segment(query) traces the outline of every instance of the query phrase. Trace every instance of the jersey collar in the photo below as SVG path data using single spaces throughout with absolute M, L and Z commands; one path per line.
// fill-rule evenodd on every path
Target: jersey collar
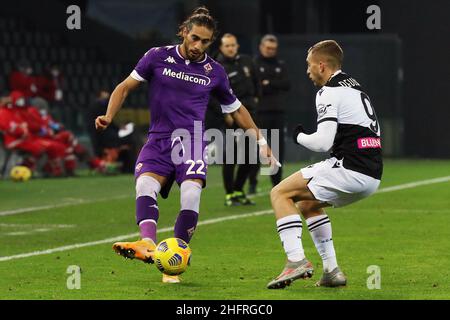
M 333 73 L 328 81 L 329 81 L 335 76 L 343 72 L 342 71 L 340 68 L 339 70 L 338 70 Z
M 330 83 L 331 80 L 337 75 L 343 72 L 342 71 L 340 68 L 339 70 L 335 71 L 329 78 L 324 86 L 325 86 Z

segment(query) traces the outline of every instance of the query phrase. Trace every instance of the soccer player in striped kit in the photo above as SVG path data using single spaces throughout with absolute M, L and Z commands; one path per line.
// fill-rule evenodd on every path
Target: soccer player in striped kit
M 319 153 L 332 150 L 330 158 L 302 169 L 284 180 L 271 190 L 271 200 L 277 221 L 277 229 L 287 257 L 287 262 L 282 273 L 266 286 L 271 289 L 284 288 L 297 279 L 311 277 L 313 273 L 313 265 L 306 259 L 302 244 L 302 230 L 303 226 L 299 211 L 305 219 L 309 231 L 323 262 L 323 275 L 316 285 L 330 287 L 345 286 L 348 280 L 338 266 L 332 236 L 331 223 L 323 208 L 330 206 L 341 207 L 365 198 L 374 193 L 380 184 L 383 168 L 381 151 L 380 128 L 376 115 L 369 98 L 357 81 L 341 71 L 343 59 L 343 50 L 334 40 L 324 40 L 309 48 L 307 59 L 307 73 L 312 82 L 321 88 L 316 95 L 317 123 L 317 132 L 310 134 L 306 134 L 301 124 L 297 126 L 293 134 L 294 142 Z

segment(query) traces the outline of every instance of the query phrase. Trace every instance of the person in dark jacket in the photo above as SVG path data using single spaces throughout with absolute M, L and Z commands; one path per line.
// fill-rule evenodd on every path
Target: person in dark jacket
M 228 76 L 232 90 L 238 99 L 246 106 L 253 118 L 255 115 L 258 101 L 259 89 L 259 82 L 256 76 L 256 72 L 252 57 L 238 53 L 239 45 L 235 35 L 227 33 L 222 36 L 218 54 L 216 59 L 224 68 Z M 226 193 L 225 202 L 225 206 L 242 205 L 249 205 L 254 204 L 245 194 L 243 190 L 244 185 L 251 171 L 258 170 L 257 163 L 250 164 L 249 154 L 251 151 L 248 143 L 242 144 L 237 143 L 236 139 L 244 139 L 244 136 L 235 137 L 234 150 L 234 163 L 226 163 L 226 151 L 231 152 L 224 147 L 224 163 L 222 170 L 224 185 Z M 237 129 L 237 126 L 232 123 L 232 119 L 226 119 L 218 126 L 224 129 L 228 128 Z M 237 154 L 244 154 L 245 151 L 245 163 L 239 164 L 237 172 L 235 177 L 235 165 L 237 162 Z M 218 104 L 212 100 L 210 108 L 217 111 L 216 114 L 220 112 Z M 240 150 L 241 146 L 246 149 Z
M 277 129 L 279 133 L 279 160 L 283 164 L 284 156 L 284 128 L 285 124 L 284 113 L 284 95 L 290 88 L 290 82 L 287 72 L 287 67 L 282 60 L 278 59 L 277 55 L 278 47 L 278 40 L 276 36 L 269 34 L 262 37 L 259 47 L 259 54 L 255 57 L 254 61 L 256 69 L 256 76 L 259 80 L 260 85 L 262 92 L 257 109 L 257 118 L 261 127 L 268 130 L 268 140 L 273 144 L 270 129 Z M 256 192 L 257 178 L 259 167 L 257 168 L 252 168 L 249 178 L 250 185 L 248 194 L 253 194 Z M 277 185 L 282 179 L 282 168 L 280 168 L 276 174 L 271 176 L 273 186 Z

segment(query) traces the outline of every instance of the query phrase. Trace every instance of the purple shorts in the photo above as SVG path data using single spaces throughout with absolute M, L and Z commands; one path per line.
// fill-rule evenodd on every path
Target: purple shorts
M 206 154 L 206 144 L 203 140 L 197 141 L 192 138 L 190 141 L 178 137 L 172 141 L 170 137 L 159 137 L 151 133 L 146 143 L 142 148 L 136 162 L 135 171 L 135 178 L 139 177 L 142 173 L 151 172 L 168 178 L 167 186 L 169 190 L 161 190 L 161 194 L 165 199 L 172 184 L 175 180 L 179 185 L 184 181 L 188 179 L 199 179 L 203 180 L 203 187 L 206 186 L 207 167 Z

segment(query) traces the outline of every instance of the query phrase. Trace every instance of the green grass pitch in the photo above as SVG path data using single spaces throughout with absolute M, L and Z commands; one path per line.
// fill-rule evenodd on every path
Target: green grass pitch
M 339 264 L 348 277 L 348 286 L 344 288 L 318 288 L 314 286 L 322 271 L 320 258 L 315 249 L 307 230 L 303 231 L 303 242 L 307 256 L 316 267 L 313 279 L 297 281 L 284 290 L 267 290 L 265 285 L 282 270 L 285 258 L 275 227 L 275 218 L 270 212 L 269 179 L 261 176 L 260 188 L 266 193 L 255 198 L 256 206 L 228 208 L 223 206 L 224 194 L 219 167 L 210 166 L 207 186 L 202 195 L 200 221 L 264 211 L 265 214 L 243 217 L 199 225 L 191 244 L 193 252 L 192 264 L 182 277 L 183 282 L 177 285 L 161 283 L 161 275 L 155 267 L 138 261 L 128 261 L 113 253 L 110 242 L 46 254 L 41 254 L 8 260 L 6 257 L 111 238 L 138 232 L 134 220 L 134 182 L 132 176 L 115 176 L 109 177 L 89 176 L 67 179 L 33 180 L 27 183 L 0 182 L 0 299 L 212 299 L 216 300 L 239 299 L 430 299 L 450 299 L 450 180 L 377 194 L 345 208 L 327 210 L 332 222 L 334 240 Z M 391 161 L 386 162 L 381 188 L 385 188 L 450 175 L 450 161 Z M 159 199 L 160 213 L 159 228 L 171 228 L 179 209 L 179 192 L 176 186 L 168 200 Z M 81 268 L 81 289 L 67 289 L 67 268 L 74 264 Z M 372 265 L 379 266 L 381 274 L 381 288 L 371 290 L 367 288 L 368 273 L 367 268 Z M 285 165 L 285 177 L 305 164 Z M 159 240 L 173 235 L 171 231 L 158 233 Z M 24 208 L 35 208 L 28 212 L 17 213 Z

